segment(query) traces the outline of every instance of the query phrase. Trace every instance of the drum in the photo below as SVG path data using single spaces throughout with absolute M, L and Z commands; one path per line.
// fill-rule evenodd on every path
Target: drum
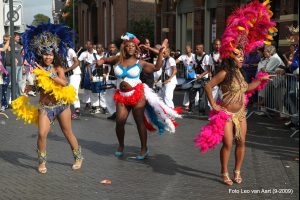
M 182 86 L 186 81 L 184 78 L 177 78 L 177 86 Z
M 99 81 L 95 82 L 91 82 L 91 87 L 92 93 L 101 93 L 105 91 L 105 82 L 103 81 Z
M 181 89 L 186 90 L 187 90 L 193 87 L 193 84 L 189 82 L 188 83 L 182 84 Z

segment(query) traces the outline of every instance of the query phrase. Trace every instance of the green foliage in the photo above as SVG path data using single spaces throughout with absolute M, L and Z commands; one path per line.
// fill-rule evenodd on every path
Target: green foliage
M 137 36 L 140 41 L 143 42 L 144 39 L 147 38 L 153 43 L 154 39 L 154 22 L 146 18 L 135 21 L 137 20 L 130 20 L 129 23 L 129 27 L 128 31 L 131 33 L 132 33 Z
M 35 16 L 34 14 L 34 19 L 32 23 L 33 26 L 37 26 L 42 23 L 46 23 L 48 22 L 50 18 L 47 16 L 43 14 L 36 14 Z

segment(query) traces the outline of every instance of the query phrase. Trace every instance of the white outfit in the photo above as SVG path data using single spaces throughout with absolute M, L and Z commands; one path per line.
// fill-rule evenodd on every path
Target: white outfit
M 90 104 L 94 107 L 101 106 L 102 108 L 106 108 L 106 102 L 104 98 L 104 92 L 100 93 L 101 94 L 96 93 L 92 93 L 92 91 L 90 90 L 86 90 L 85 88 L 84 93 L 83 102 L 88 103 L 92 103 Z M 80 61 L 84 61 L 90 64 L 91 65 L 90 68 L 91 72 L 94 70 L 95 66 L 94 62 L 101 59 L 102 58 L 98 55 L 96 50 L 93 50 L 93 53 L 86 51 L 81 54 L 78 59 Z M 84 73 L 88 73 L 87 71 Z M 95 56 L 93 55 L 96 54 Z M 96 55 L 96 60 L 95 58 Z M 100 94 L 100 98 L 99 97 Z M 100 99 L 100 101 L 98 100 Z
M 187 55 L 182 55 L 177 59 L 182 62 L 183 62 L 184 66 L 187 68 L 187 66 L 193 65 L 192 66 L 196 64 L 195 59 L 195 55 L 193 54 L 192 53 L 190 57 Z M 183 105 L 184 106 L 189 106 L 189 93 L 187 90 L 184 94 Z M 186 74 L 187 72 L 187 71 L 186 69 Z
M 220 59 L 220 55 L 219 51 L 218 53 L 213 52 L 212 55 L 210 53 L 209 58 L 209 64 L 212 68 L 211 69 L 213 73 L 216 69 L 215 70 L 215 65 L 213 60 L 218 61 Z M 216 86 L 212 88 L 212 95 L 214 100 L 217 101 L 221 96 L 220 92 L 221 92 L 218 86 Z M 209 106 L 212 110 L 212 107 L 208 101 L 208 103 Z
M 196 61 L 200 61 L 202 60 L 201 66 L 204 71 L 210 70 L 209 69 L 209 56 L 207 53 L 206 55 L 204 51 L 202 56 L 195 55 L 195 59 Z M 197 92 L 195 99 L 195 105 L 197 106 L 199 103 L 199 92 Z M 207 79 L 209 78 L 209 74 L 207 74 L 202 78 L 207 78 Z M 204 56 L 204 58 L 202 57 Z M 203 58 L 203 61 L 202 59 Z
M 177 75 L 173 76 L 170 82 L 166 84 L 163 85 L 162 89 L 161 96 L 163 99 L 166 105 L 172 108 L 174 108 L 173 97 L 175 88 L 177 84 L 177 80 L 176 76 Z M 170 77 L 173 73 L 173 67 L 176 67 L 176 62 L 174 58 L 170 57 L 169 58 L 165 64 L 166 60 L 164 60 L 163 65 L 165 68 L 165 74 Z M 163 77 L 163 74 L 162 75 Z
M 80 103 L 79 96 L 78 96 L 81 79 L 81 71 L 79 66 L 78 66 L 73 70 L 73 74 L 69 77 L 69 81 L 70 85 L 71 85 L 75 88 L 76 94 L 76 99 L 77 99 L 74 103 L 74 107 L 75 109 L 80 108 Z M 78 57 L 77 56 L 76 52 L 71 48 L 69 48 L 67 54 L 67 61 L 68 67 L 71 67 L 74 63 L 74 58 Z
M 106 102 L 107 109 L 110 114 L 112 114 L 116 112 L 116 105 L 114 100 L 113 97 L 115 93 L 115 89 L 113 88 L 109 89 L 107 89 L 104 94 L 104 98 Z M 109 80 L 109 78 L 108 77 L 107 84 L 112 84 L 116 86 L 120 84 L 117 84 L 117 80 Z M 110 71 L 114 69 L 117 65 L 112 66 L 107 64 L 104 66 L 108 67 L 108 74 L 110 74 Z M 120 54 L 121 53 L 117 53 L 116 56 L 119 56 Z

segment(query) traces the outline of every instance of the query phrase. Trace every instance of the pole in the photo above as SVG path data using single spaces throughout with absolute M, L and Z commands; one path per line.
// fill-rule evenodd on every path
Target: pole
M 72 3 L 73 17 L 73 31 L 74 31 L 73 35 L 73 39 L 74 49 L 76 45 L 75 44 L 75 38 L 76 28 L 76 24 L 75 20 L 76 22 L 75 18 L 76 14 L 75 16 L 75 0 L 73 0 Z
M 10 50 L 11 58 L 11 79 L 10 77 L 11 85 L 12 100 L 16 99 L 16 78 L 15 53 L 15 48 L 14 33 L 14 29 L 13 12 L 14 12 L 13 5 L 13 0 L 9 0 L 9 5 L 10 19 L 10 33 L 11 37 L 10 40 L 10 44 L 11 52 Z

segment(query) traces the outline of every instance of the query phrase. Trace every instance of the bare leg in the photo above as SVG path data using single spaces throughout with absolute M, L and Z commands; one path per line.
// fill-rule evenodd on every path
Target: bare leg
M 61 113 L 58 117 L 58 119 L 61 129 L 69 143 L 72 149 L 75 161 L 72 167 L 73 170 L 77 170 L 81 168 L 82 163 L 83 159 L 81 154 L 81 150 L 78 144 L 78 142 L 72 130 L 71 119 L 71 111 L 69 106 L 68 108 Z
M 232 147 L 233 135 L 233 123 L 230 121 L 228 121 L 225 126 L 224 130 L 223 145 L 220 152 L 221 170 L 222 176 L 223 174 L 223 179 L 224 183 L 228 185 L 232 185 L 232 182 L 228 174 L 228 164 Z
M 62 131 L 69 143 L 72 149 L 78 149 L 79 145 L 78 146 L 78 142 L 72 130 L 71 119 L 71 111 L 69 106 L 68 108 L 61 113 L 58 117 L 58 120 Z
M 141 150 L 140 155 L 144 155 L 147 151 L 147 131 L 144 122 L 144 112 L 146 103 L 145 99 L 141 99 L 138 104 L 134 106 L 133 111 L 132 109 L 133 115 L 133 116 L 137 125 L 139 135 L 141 144 Z
M 45 173 L 47 172 L 46 165 L 46 150 L 47 136 L 49 132 L 50 128 L 50 122 L 47 116 L 47 113 L 43 111 L 39 111 L 38 122 L 38 138 L 37 142 L 38 154 L 39 162 L 38 171 L 41 173 Z
M 125 124 L 127 120 L 129 113 L 130 110 L 124 104 L 118 103 L 117 102 L 116 109 L 116 128 L 115 128 L 119 144 L 119 146 L 117 150 L 119 152 L 123 152 L 124 148 L 124 142 L 125 128 Z
M 245 142 L 246 138 L 247 126 L 246 118 L 244 118 L 241 123 L 240 121 L 241 129 L 241 139 L 236 141 L 235 158 L 236 161 L 235 166 L 235 173 L 234 179 L 237 183 L 241 183 L 242 181 L 242 177 L 241 179 L 240 173 L 241 167 L 244 159 L 245 151 Z

